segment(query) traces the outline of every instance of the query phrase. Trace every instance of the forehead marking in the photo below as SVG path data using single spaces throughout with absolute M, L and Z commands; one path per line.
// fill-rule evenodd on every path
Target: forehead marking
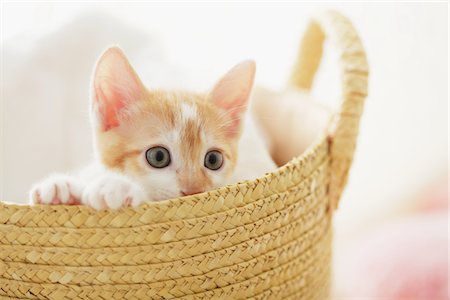
M 183 123 L 187 123 L 189 120 L 193 120 L 196 119 L 197 115 L 197 110 L 194 104 L 182 103 L 181 106 L 181 116 Z

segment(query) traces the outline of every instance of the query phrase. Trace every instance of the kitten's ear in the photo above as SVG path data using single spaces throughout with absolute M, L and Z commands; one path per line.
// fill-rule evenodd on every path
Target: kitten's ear
M 210 101 L 223 110 L 227 112 L 232 121 L 228 124 L 227 128 L 230 135 L 235 136 L 239 134 L 241 130 L 242 119 L 247 108 L 254 80 L 256 67 L 254 61 L 248 60 L 239 64 L 234 67 L 221 79 L 216 84 L 208 96 Z
M 130 110 L 130 106 L 143 97 L 145 89 L 139 78 L 129 63 L 126 57 L 120 48 L 116 47 L 110 47 L 101 56 L 96 65 L 93 76 L 91 85 L 92 99 L 92 106 L 95 116 L 103 130 L 107 131 L 120 125 L 120 117 Z

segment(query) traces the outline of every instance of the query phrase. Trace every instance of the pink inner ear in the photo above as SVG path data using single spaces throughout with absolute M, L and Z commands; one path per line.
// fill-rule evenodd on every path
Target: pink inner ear
M 97 64 L 93 80 L 93 105 L 97 107 L 98 111 L 94 110 L 101 122 L 103 130 L 107 131 L 120 125 L 120 114 L 122 110 L 132 105 L 141 98 L 144 88 L 138 77 L 129 63 L 122 51 L 116 47 L 111 47 L 101 57 Z
M 95 87 L 95 91 L 96 99 L 99 103 L 99 112 L 103 127 L 103 131 L 107 131 L 120 125 L 118 117 L 120 111 L 125 105 L 123 101 L 121 101 L 122 97 L 118 94 L 113 94 L 106 96 L 100 84 L 99 83 L 99 87 Z
M 252 61 L 246 61 L 237 65 L 228 72 L 214 87 L 209 96 L 215 105 L 224 110 L 227 111 L 228 115 L 231 120 L 227 126 L 227 130 L 230 136 L 234 136 L 240 132 L 242 119 L 247 108 L 254 79 L 255 71 L 255 63 Z

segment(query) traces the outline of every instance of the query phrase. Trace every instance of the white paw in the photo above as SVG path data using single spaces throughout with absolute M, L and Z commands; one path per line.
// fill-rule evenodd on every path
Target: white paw
M 83 184 L 75 178 L 65 175 L 54 175 L 34 185 L 31 190 L 29 196 L 29 200 L 30 204 L 68 204 L 73 205 L 81 203 L 81 198 L 83 190 Z
M 146 200 L 145 193 L 141 187 L 126 177 L 121 175 L 112 173 L 101 177 L 87 186 L 82 196 L 82 200 L 83 204 L 90 206 L 98 210 L 111 208 L 112 209 L 116 209 L 123 207 L 131 206 L 136 207 Z

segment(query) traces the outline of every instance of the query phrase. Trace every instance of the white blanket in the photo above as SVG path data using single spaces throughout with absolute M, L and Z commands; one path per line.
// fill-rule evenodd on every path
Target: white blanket
M 27 36 L 18 36 L 5 42 L 2 46 L 3 54 L 1 107 L 2 123 L 1 151 L 0 172 L 0 196 L 2 200 L 23 203 L 27 201 L 27 192 L 33 182 L 52 172 L 62 172 L 75 169 L 89 161 L 92 150 L 92 146 L 89 125 L 89 83 L 93 67 L 97 58 L 108 45 L 119 44 L 129 56 L 132 63 L 146 83 L 160 86 L 168 82 L 175 84 L 180 81 L 176 72 L 165 59 L 160 45 L 148 35 L 119 22 L 113 18 L 96 14 L 88 14 L 80 17 L 53 33 L 36 38 Z

